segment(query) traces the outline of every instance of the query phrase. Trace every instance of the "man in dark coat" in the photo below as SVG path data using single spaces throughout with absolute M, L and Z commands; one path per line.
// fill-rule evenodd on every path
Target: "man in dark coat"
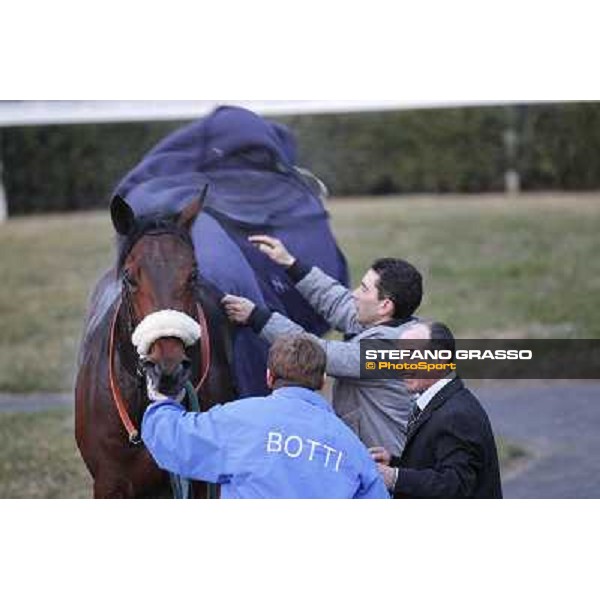
M 487 415 L 478 400 L 464 385 L 454 371 L 445 370 L 431 378 L 406 377 L 405 383 L 410 392 L 415 393 L 415 401 L 409 420 L 406 445 L 400 457 L 393 456 L 383 447 L 370 448 L 371 455 L 378 464 L 388 489 L 395 498 L 501 498 L 502 494 L 497 452 L 492 429 Z M 424 345 L 430 349 L 455 351 L 455 341 L 449 329 L 442 323 L 420 323 L 410 327 L 401 336 L 402 340 L 417 339 L 428 340 Z

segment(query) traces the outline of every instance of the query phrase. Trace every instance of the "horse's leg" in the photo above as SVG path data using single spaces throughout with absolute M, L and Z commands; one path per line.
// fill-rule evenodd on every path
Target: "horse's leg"
M 109 474 L 107 475 L 99 474 L 97 478 L 94 481 L 94 498 L 99 499 L 134 498 L 134 487 L 131 481 L 118 476 Z
M 209 484 L 205 482 L 193 481 L 192 484 L 192 495 L 193 499 L 209 499 Z M 220 485 L 216 485 L 216 497 L 219 498 L 220 496 Z
M 120 452 L 119 457 L 115 454 L 110 458 L 105 456 L 101 467 L 94 480 L 94 498 L 133 498 L 156 497 L 169 497 L 169 486 L 166 474 L 157 467 L 153 460 L 142 446 L 132 454 L 125 459 L 126 452 Z M 130 447 L 125 450 L 132 450 Z
M 135 460 L 131 465 L 129 472 L 132 482 L 136 498 L 171 498 L 172 494 L 168 474 L 158 467 L 148 452 L 141 449 L 139 454 Z

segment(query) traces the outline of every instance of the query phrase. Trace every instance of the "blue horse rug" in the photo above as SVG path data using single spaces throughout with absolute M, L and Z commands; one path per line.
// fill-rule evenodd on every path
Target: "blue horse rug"
M 174 132 L 149 151 L 139 164 L 120 182 L 115 191 L 125 198 L 137 215 L 179 211 L 208 184 L 205 208 L 191 228 L 200 275 L 224 292 L 247 297 L 255 303 L 286 315 L 312 333 L 323 336 L 329 326 L 312 310 L 295 289 L 285 270 L 274 263 L 247 241 L 248 235 L 262 233 L 280 238 L 293 254 L 307 264 L 315 265 L 344 284 L 348 283 L 347 264 L 333 237 L 321 196 L 323 192 L 320 182 L 308 173 L 296 167 L 296 150 L 294 135 L 283 125 L 266 120 L 245 109 L 226 106 L 217 109 L 210 115 Z M 266 394 L 265 374 L 268 345 L 248 328 L 237 328 L 233 343 L 234 371 L 240 397 Z

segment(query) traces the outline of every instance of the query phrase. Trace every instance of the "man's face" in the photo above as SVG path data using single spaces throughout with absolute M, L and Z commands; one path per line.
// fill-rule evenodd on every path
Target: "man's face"
M 393 302 L 389 298 L 379 299 L 379 293 L 377 287 L 380 277 L 374 270 L 369 269 L 363 277 L 360 284 L 354 291 L 352 295 L 356 303 L 359 324 L 366 326 L 372 325 L 389 320 L 392 316 L 394 308 Z
M 425 324 L 416 324 L 403 332 L 399 338 L 405 342 L 408 340 L 416 340 L 413 344 L 407 343 L 402 345 L 402 349 L 422 349 L 422 343 L 418 340 L 430 340 L 430 330 Z M 403 379 L 407 389 L 411 393 L 421 393 L 430 387 L 437 380 L 426 378 L 420 378 L 416 377 L 417 371 L 407 371 Z

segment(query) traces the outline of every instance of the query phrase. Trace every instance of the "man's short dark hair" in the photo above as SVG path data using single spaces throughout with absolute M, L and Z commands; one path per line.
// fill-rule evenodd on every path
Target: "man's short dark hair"
M 394 302 L 393 318 L 399 319 L 411 316 L 421 303 L 422 297 L 422 277 L 419 271 L 412 265 L 404 260 L 393 258 L 379 258 L 372 264 L 371 269 L 379 275 L 379 281 L 377 285 L 380 299 L 388 298 Z
M 452 352 L 452 357 L 455 354 L 456 346 L 455 338 L 449 328 L 443 322 L 432 322 L 430 325 L 430 348 L 433 350 L 448 350 Z
M 326 353 L 317 342 L 306 335 L 295 335 L 291 336 L 284 336 L 277 338 L 271 347 L 268 356 L 267 365 L 275 381 L 275 386 L 290 386 L 295 385 L 313 390 L 321 389 L 326 366 Z

